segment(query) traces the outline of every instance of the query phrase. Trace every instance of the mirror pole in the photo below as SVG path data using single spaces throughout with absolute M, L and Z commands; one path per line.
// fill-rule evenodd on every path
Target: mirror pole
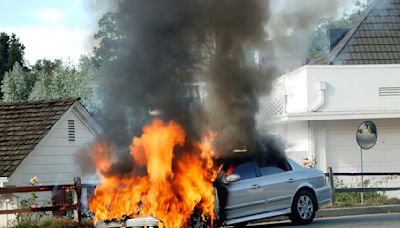
M 364 202 L 364 197 L 363 190 L 364 186 L 363 181 L 364 178 L 362 177 L 364 176 L 363 171 L 363 150 L 360 146 L 361 167 L 361 192 L 360 197 L 361 195 L 361 204 L 365 203 Z

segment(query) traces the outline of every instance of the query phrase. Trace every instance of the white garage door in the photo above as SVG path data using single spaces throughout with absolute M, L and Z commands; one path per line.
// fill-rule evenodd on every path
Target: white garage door
M 360 172 L 360 149 L 355 139 L 355 133 L 354 128 L 341 128 L 337 129 L 326 129 L 326 158 L 327 166 L 331 166 L 334 172 Z M 364 172 L 400 172 L 400 128 L 387 127 L 382 129 L 382 127 L 378 129 L 378 140 L 376 146 L 369 150 L 363 150 Z M 364 179 L 369 181 L 369 186 L 378 187 L 400 187 L 400 177 L 392 178 L 388 176 L 365 176 Z M 360 177 L 347 177 L 342 176 L 337 177 L 336 181 L 342 180 L 344 185 L 354 187 L 359 186 L 361 182 Z M 386 192 L 391 197 L 400 197 L 400 191 Z
M 357 143 L 355 137 L 355 132 L 354 128 L 342 128 L 340 129 L 326 129 L 326 152 L 327 165 L 333 167 L 334 171 L 339 172 L 360 172 L 360 148 Z M 363 150 L 364 170 L 366 172 L 400 172 L 400 129 L 388 128 L 380 128 L 378 131 L 378 140 L 376 146 L 368 150 Z

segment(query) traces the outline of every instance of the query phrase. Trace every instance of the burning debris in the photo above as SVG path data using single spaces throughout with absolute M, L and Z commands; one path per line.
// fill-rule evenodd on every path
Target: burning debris
M 159 226 L 159 224 L 162 224 L 161 221 L 153 217 L 149 216 L 142 216 L 144 217 L 140 217 L 132 219 L 127 219 L 126 221 L 122 222 L 115 221 L 103 222 L 97 222 L 96 227 L 99 228 L 103 228 L 120 227 L 124 227 L 128 228 L 135 227 L 150 227 L 150 228 Z
M 262 136 L 257 132 L 255 115 L 259 110 L 259 97 L 268 94 L 276 71 L 274 65 L 267 63 L 256 65 L 254 58 L 256 50 L 268 53 L 272 61 L 273 53 L 267 32 L 275 34 L 265 26 L 269 24 L 270 1 L 263 0 L 245 1 L 219 0 L 119 0 L 118 9 L 110 18 L 115 29 L 110 32 L 112 39 L 118 38 L 116 42 L 121 51 L 101 68 L 102 83 L 100 94 L 102 99 L 104 116 L 102 123 L 110 139 L 97 141 L 88 151 L 79 155 L 84 171 L 94 170 L 102 175 L 101 184 L 96 189 L 94 198 L 89 202 L 90 210 L 95 213 L 95 222 L 113 219 L 125 220 L 132 217 L 151 215 L 159 219 L 168 227 L 187 226 L 191 215 L 195 210 L 203 218 L 215 219 L 213 182 L 222 166 L 216 164 L 217 158 L 230 158 L 239 159 L 243 156 L 252 156 L 273 163 L 284 156 L 282 147 L 271 137 Z M 197 81 L 205 84 L 206 99 L 199 99 Z M 296 31 L 296 29 L 286 26 L 286 30 Z M 155 115 L 158 119 L 151 120 Z

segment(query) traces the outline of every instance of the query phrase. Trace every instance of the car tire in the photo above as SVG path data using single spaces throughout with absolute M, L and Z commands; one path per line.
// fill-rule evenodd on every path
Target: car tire
M 301 189 L 295 196 L 292 203 L 291 209 L 291 213 L 289 217 L 293 224 L 297 225 L 301 225 L 310 224 L 313 220 L 315 216 L 315 212 L 317 208 L 316 199 L 315 195 L 310 191 L 305 189 Z

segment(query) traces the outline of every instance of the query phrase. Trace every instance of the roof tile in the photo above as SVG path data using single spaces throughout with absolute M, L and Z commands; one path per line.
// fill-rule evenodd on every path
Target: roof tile
M 344 37 L 326 56 L 320 56 L 310 63 L 312 64 L 396 64 L 400 64 L 400 0 L 377 0 L 366 13 L 365 15 Z

